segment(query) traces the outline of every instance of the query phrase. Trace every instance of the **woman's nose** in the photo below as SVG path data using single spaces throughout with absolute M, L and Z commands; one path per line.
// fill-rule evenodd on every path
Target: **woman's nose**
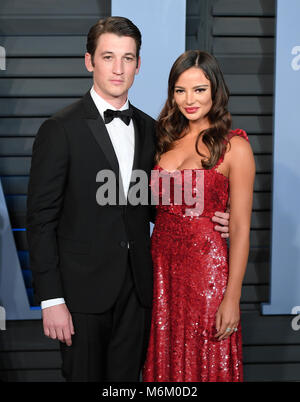
M 194 102 L 194 97 L 193 93 L 187 92 L 186 93 L 186 103 L 189 104 L 195 103 Z

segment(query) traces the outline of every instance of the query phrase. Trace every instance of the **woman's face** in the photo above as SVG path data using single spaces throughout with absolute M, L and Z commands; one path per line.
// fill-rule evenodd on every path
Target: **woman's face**
M 194 122 L 205 123 L 205 118 L 209 124 L 207 116 L 206 117 L 212 106 L 211 87 L 210 81 L 206 77 L 203 71 L 199 68 L 191 67 L 180 75 L 174 87 L 174 99 L 180 111 L 189 121 Z

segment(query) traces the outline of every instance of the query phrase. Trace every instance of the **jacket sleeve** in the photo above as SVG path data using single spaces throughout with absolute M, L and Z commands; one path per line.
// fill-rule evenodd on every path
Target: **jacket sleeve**
M 155 224 L 156 212 L 157 212 L 156 207 L 155 205 L 151 205 L 150 203 L 150 221 L 154 224 Z
M 27 207 L 27 222 L 26 226 L 30 260 L 30 266 L 33 276 L 33 285 L 36 296 L 39 302 L 54 298 L 63 297 L 63 291 L 59 269 L 59 259 L 56 232 L 64 199 L 64 195 L 68 168 L 68 145 L 66 135 L 60 122 L 51 117 L 43 123 L 38 132 L 35 140 L 33 146 L 32 158 L 28 190 Z

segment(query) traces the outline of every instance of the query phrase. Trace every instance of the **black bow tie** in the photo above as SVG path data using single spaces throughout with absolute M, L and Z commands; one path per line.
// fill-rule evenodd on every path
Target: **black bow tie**
M 133 111 L 130 107 L 129 109 L 123 110 L 122 111 L 118 110 L 114 110 L 108 109 L 105 111 L 104 112 L 104 120 L 105 124 L 107 124 L 111 122 L 115 117 L 120 118 L 121 118 L 124 123 L 128 126 L 132 117 L 132 113 Z

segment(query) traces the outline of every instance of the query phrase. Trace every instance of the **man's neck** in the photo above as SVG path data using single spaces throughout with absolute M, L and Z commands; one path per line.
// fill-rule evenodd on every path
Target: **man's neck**
M 95 92 L 103 99 L 111 105 L 117 109 L 119 109 L 125 104 L 127 100 L 128 92 L 119 97 L 111 97 L 103 93 L 94 83 L 93 87 L 94 87 Z

